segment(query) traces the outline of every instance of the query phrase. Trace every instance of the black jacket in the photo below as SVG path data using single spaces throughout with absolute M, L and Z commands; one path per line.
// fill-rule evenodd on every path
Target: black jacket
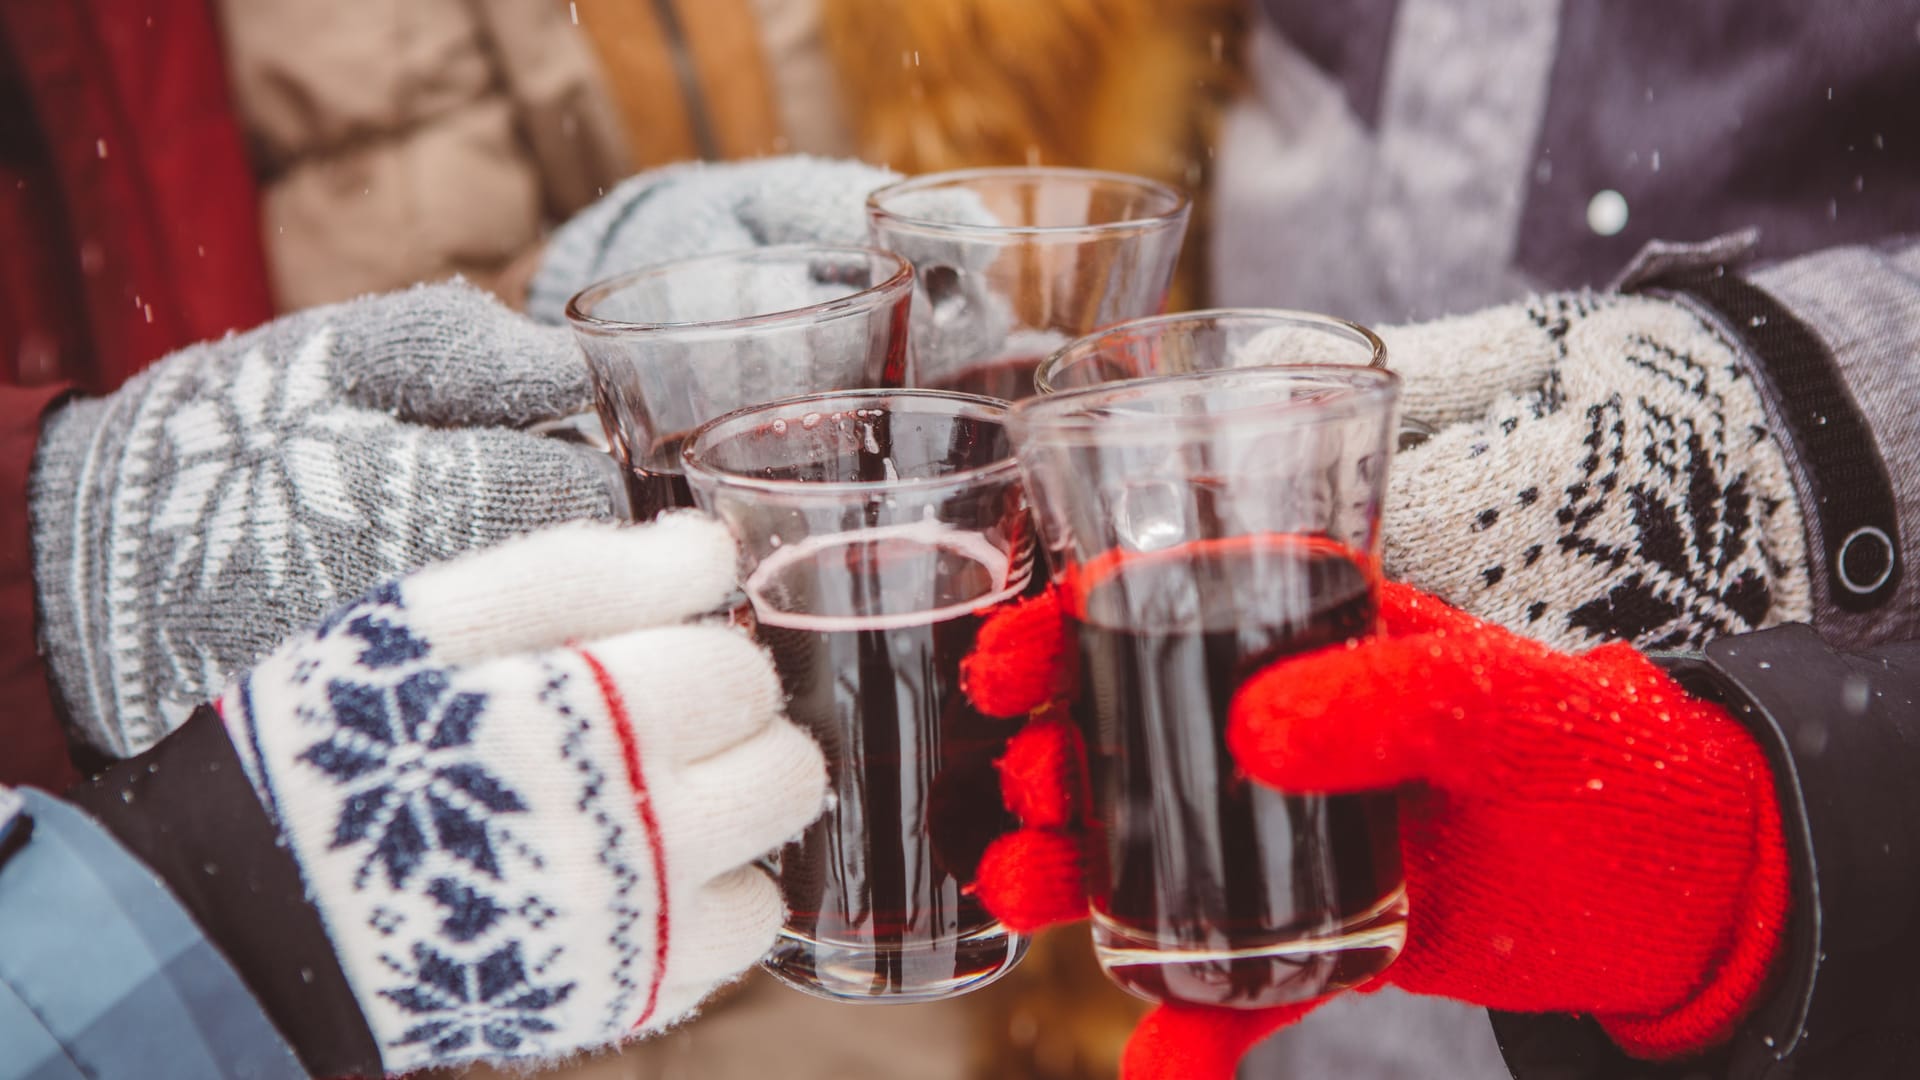
M 1774 986 L 1728 1047 L 1706 1058 L 1663 1066 L 1629 1060 L 1591 1023 L 1563 1017 L 1495 1016 L 1493 1025 L 1518 1080 L 1902 1080 L 1920 1075 L 1920 821 L 1920 643 L 1898 643 L 1855 652 L 1836 651 L 1808 626 L 1787 626 L 1712 643 L 1703 656 L 1669 658 L 1669 668 L 1696 693 L 1723 702 L 1755 732 L 1770 756 L 1781 798 L 1792 860 L 1793 908 Z

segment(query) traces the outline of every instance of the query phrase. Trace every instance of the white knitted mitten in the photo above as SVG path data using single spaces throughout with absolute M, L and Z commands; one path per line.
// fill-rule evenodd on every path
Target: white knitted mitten
M 765 653 L 723 621 L 692 621 L 722 604 L 732 588 L 737 549 L 719 523 L 682 513 L 642 528 L 565 525 L 386 584 L 282 648 L 230 688 L 220 706 L 231 739 L 296 862 L 389 1073 L 470 1060 L 546 1060 L 668 1026 L 765 953 L 785 916 L 777 887 L 751 862 L 801 831 L 823 807 L 825 764 L 813 740 L 783 717 L 781 686 Z
M 1384 539 L 1385 570 L 1472 612 L 1566 650 L 1620 637 L 1644 649 L 1695 646 L 1712 637 L 1810 617 L 1811 598 L 1804 526 L 1785 458 L 1739 350 L 1682 305 L 1659 298 L 1565 292 L 1429 323 L 1382 328 L 1390 366 L 1404 377 L 1403 412 L 1440 428 L 1432 440 L 1398 455 L 1391 470 Z
M 284 317 L 245 334 L 194 346 L 160 361 L 110 396 L 67 404 L 47 420 L 35 460 L 31 500 L 36 578 L 46 656 L 69 716 L 87 742 L 116 757 L 137 754 L 175 727 L 233 677 L 292 633 L 386 578 L 556 522 L 610 516 L 617 480 L 605 458 L 515 428 L 575 412 L 589 401 L 585 366 L 568 332 L 533 324 L 472 287 L 453 283 L 370 297 Z

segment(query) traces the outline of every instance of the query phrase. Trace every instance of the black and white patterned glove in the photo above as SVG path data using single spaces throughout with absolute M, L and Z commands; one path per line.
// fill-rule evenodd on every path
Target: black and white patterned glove
M 1392 367 L 1405 378 L 1404 413 L 1440 428 L 1431 440 L 1398 456 L 1392 468 L 1383 543 L 1386 572 L 1479 615 L 1567 650 L 1618 637 L 1645 649 L 1695 646 L 1710 638 L 1810 616 L 1812 604 L 1803 520 L 1782 448 L 1738 349 L 1679 303 L 1615 294 L 1564 293 L 1429 323 L 1381 329 Z
M 191 347 L 163 360 L 109 397 L 70 403 L 48 419 L 36 457 L 32 489 L 36 576 L 46 654 L 66 712 L 87 742 L 116 757 L 146 748 L 287 635 L 382 579 L 549 524 L 611 515 L 613 478 L 601 456 L 514 429 L 581 410 L 589 400 L 584 364 L 566 331 L 536 325 L 469 286 L 454 283 L 371 297 L 289 316 L 242 335 Z

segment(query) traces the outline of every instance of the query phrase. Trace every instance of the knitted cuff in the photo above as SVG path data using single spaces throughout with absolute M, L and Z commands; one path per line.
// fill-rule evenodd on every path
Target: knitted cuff
M 97 617 L 107 572 L 103 551 L 92 539 L 84 507 L 104 504 L 111 493 L 106 470 L 88 467 L 90 462 L 107 458 L 124 439 L 125 425 L 108 423 L 112 402 L 107 399 L 77 400 L 48 415 L 35 456 L 29 487 L 29 499 L 40 643 L 61 713 L 86 743 L 118 758 L 130 752 L 122 735 L 105 722 L 106 710 L 91 706 L 99 687 L 97 674 L 88 670 L 84 627 Z
M 1763 994 L 1787 924 L 1790 892 L 1786 841 L 1776 794 L 1763 769 L 1759 789 L 1753 794 L 1759 811 L 1754 838 L 1752 875 L 1747 884 L 1747 901 L 1739 907 L 1743 914 L 1725 954 L 1705 986 L 1689 1002 L 1663 1016 L 1652 1018 L 1597 1017 L 1602 1027 L 1628 1054 L 1647 1059 L 1670 1058 L 1700 1051 L 1725 1042 Z

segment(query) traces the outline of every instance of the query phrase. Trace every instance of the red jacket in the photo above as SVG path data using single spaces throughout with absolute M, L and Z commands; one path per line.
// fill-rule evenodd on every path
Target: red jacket
M 33 783 L 57 789 L 75 777 L 34 636 L 34 589 L 27 488 L 41 414 L 67 390 L 107 394 L 158 357 L 188 344 L 265 321 L 272 313 L 259 230 L 257 195 L 229 102 L 217 29 L 202 0 L 68 0 L 0 0 L 0 239 L 0 480 L 0 783 Z

